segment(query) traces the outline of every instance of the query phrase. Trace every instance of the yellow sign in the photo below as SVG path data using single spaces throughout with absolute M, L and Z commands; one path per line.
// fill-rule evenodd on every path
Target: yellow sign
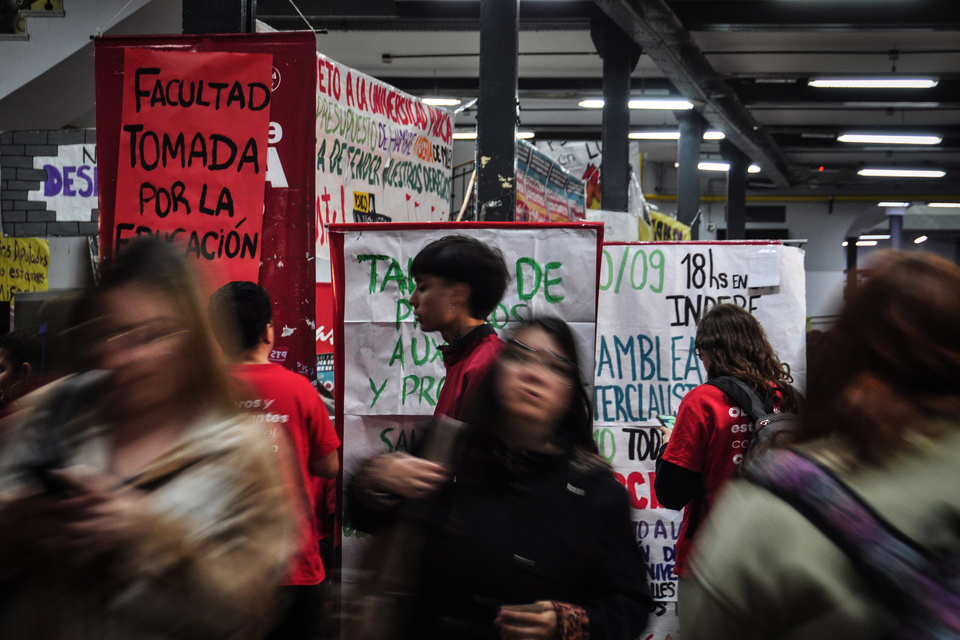
M 370 213 L 370 206 L 369 202 L 370 198 L 370 194 L 361 192 L 353 192 L 354 202 L 354 210 L 365 213 Z
M 671 217 L 659 212 L 650 211 L 651 222 L 649 229 L 650 238 L 645 238 L 641 237 L 642 240 L 663 241 L 687 241 L 691 240 L 691 230 L 689 226 L 682 223 Z M 645 230 L 641 227 L 641 236 Z
M 49 244 L 47 240 L 32 238 L 0 238 L 0 301 L 10 301 L 17 292 L 48 291 L 48 276 L 50 257 Z

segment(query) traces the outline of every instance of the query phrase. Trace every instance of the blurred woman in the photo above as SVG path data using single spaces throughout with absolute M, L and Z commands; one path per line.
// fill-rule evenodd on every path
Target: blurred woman
M 960 331 L 960 268 L 932 255 L 889 252 L 880 254 L 861 289 L 851 293 L 834 329 L 825 334 L 819 361 L 812 363 L 802 423 L 804 442 L 794 448 L 840 478 L 874 512 L 927 553 L 934 552 L 960 558 Z M 737 638 L 852 639 L 896 637 L 897 614 L 911 610 L 903 599 L 891 607 L 876 581 L 865 578 L 841 549 L 787 502 L 751 483 L 737 481 L 717 505 L 691 562 L 689 587 L 683 597 L 694 625 L 684 629 L 684 640 Z
M 85 640 L 256 637 L 264 623 L 291 549 L 288 496 L 269 442 L 254 425 L 238 415 L 205 320 L 195 281 L 181 253 L 170 245 L 139 240 L 118 256 L 104 286 L 92 293 L 84 308 L 97 310 L 92 353 L 95 363 L 109 375 L 104 382 L 94 371 L 54 382 L 30 397 L 34 405 L 17 414 L 0 448 L 0 578 L 7 593 L 0 606 L 2 637 Z
M 744 382 L 776 410 L 796 411 L 798 407 L 787 368 L 780 362 L 761 325 L 750 312 L 733 304 L 720 304 L 710 308 L 698 322 L 695 347 L 707 373 L 708 383 L 697 386 L 686 394 L 679 406 L 673 431 L 662 428 L 664 445 L 657 462 L 655 491 L 660 504 L 671 509 L 684 509 L 677 549 L 675 572 L 680 578 L 678 604 L 681 627 L 685 634 L 684 590 L 688 559 L 695 545 L 698 532 L 720 491 L 737 473 L 743 457 L 742 443 L 748 438 L 749 416 L 723 391 L 709 381 L 720 376 L 732 376 Z
M 520 328 L 508 342 L 474 402 L 467 431 L 449 468 L 404 454 L 383 455 L 367 462 L 354 478 L 349 502 L 354 526 L 375 533 L 395 514 L 398 497 L 423 507 L 423 552 L 416 570 L 419 588 L 407 628 L 395 637 L 435 639 L 460 638 L 634 640 L 645 626 L 650 600 L 646 584 L 646 571 L 630 521 L 628 499 L 606 463 L 598 456 L 592 436 L 591 411 L 581 380 L 573 334 L 565 322 L 542 318 Z

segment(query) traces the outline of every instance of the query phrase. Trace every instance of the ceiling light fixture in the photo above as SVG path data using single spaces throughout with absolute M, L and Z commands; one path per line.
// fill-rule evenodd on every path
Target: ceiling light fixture
M 809 80 L 808 86 L 820 88 L 889 89 L 925 89 L 937 86 L 939 80 L 932 78 L 902 78 L 890 77 L 888 78 L 816 78 Z
M 474 140 L 478 137 L 476 131 L 456 131 L 452 134 L 452 138 L 456 140 Z
M 519 131 L 515 134 L 517 139 L 531 139 L 535 137 L 534 131 Z
M 689 101 L 681 99 L 634 99 L 629 101 L 628 105 L 630 109 L 679 110 L 688 110 L 693 108 L 693 104 Z M 604 99 L 586 99 L 581 101 L 577 104 L 582 108 L 595 109 L 601 109 L 604 105 Z
M 942 140 L 942 136 L 918 134 L 914 135 L 863 134 L 855 134 L 847 133 L 837 137 L 837 141 L 847 143 L 874 144 L 898 144 L 921 145 L 934 145 L 939 144 Z
M 892 177 L 915 178 L 941 178 L 945 176 L 945 172 L 941 170 L 917 170 L 895 169 L 865 168 L 858 171 L 858 175 L 868 177 Z
M 425 104 L 436 106 L 456 106 L 461 103 L 461 99 L 438 97 L 427 97 L 420 100 Z
M 729 171 L 729 163 L 721 162 L 705 161 L 698 163 L 698 169 L 702 171 L 725 172 Z M 757 173 L 761 172 L 761 168 L 758 165 L 752 164 L 748 166 L 748 173 Z M 678 163 L 675 163 L 675 168 L 678 167 Z
M 904 208 L 910 206 L 910 202 L 901 202 L 885 201 L 883 202 L 879 202 L 877 206 L 881 207 L 892 208 Z
M 913 240 L 915 244 L 920 244 L 928 240 L 928 236 L 924 235 L 922 235 Z
M 927 204 L 928 207 L 937 208 L 960 208 L 960 202 L 931 202 Z
M 889 240 L 891 236 L 888 234 L 864 234 L 859 236 L 859 240 Z
M 680 131 L 659 130 L 661 131 L 636 131 L 628 134 L 628 139 L 641 140 L 678 140 L 680 137 Z M 723 140 L 725 137 L 725 133 L 718 131 L 706 131 L 703 135 L 703 140 Z
M 876 246 L 878 243 L 874 240 L 859 240 L 854 244 L 858 247 L 869 247 Z

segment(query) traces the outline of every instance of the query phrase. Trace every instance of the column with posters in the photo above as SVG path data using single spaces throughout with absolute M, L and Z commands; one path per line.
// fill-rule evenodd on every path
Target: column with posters
M 315 84 L 315 39 L 311 33 L 285 33 L 187 36 L 107 37 L 96 38 L 97 136 L 101 265 L 108 269 L 115 251 L 138 234 L 182 243 L 187 256 L 206 268 L 207 283 L 211 288 L 235 279 L 258 281 L 273 297 L 277 344 L 273 360 L 311 377 L 315 367 L 314 194 L 313 88 Z
M 432 106 L 385 83 L 317 53 L 315 182 L 316 186 L 316 343 L 318 378 L 330 390 L 333 386 L 333 346 L 331 311 L 333 305 L 328 228 L 329 224 L 359 222 L 428 222 L 448 220 L 452 185 L 452 144 L 453 114 L 447 110 Z
M 347 478 L 362 459 L 374 454 L 409 449 L 432 416 L 444 374 L 438 334 L 424 334 L 414 323 L 413 311 L 408 300 L 415 286 L 409 274 L 409 263 L 426 243 L 452 233 L 468 234 L 502 250 L 512 277 L 506 295 L 489 320 L 501 333 L 525 319 L 546 314 L 560 317 L 570 323 L 577 337 L 586 376 L 593 363 L 599 245 L 602 226 L 597 224 L 559 224 L 553 225 L 437 223 L 429 225 L 335 225 L 330 228 L 339 317 L 336 339 L 339 368 L 336 388 L 339 424 L 343 427 L 343 467 Z M 343 530 L 343 581 L 351 582 L 362 537 L 354 531 Z
M 687 391 L 704 382 L 707 376 L 693 350 L 698 315 L 716 303 L 729 302 L 745 307 L 757 317 L 782 361 L 789 364 L 797 387 L 803 388 L 806 376 L 805 355 L 805 292 L 802 250 L 773 243 L 736 242 L 724 243 L 686 243 L 629 243 L 604 245 L 601 269 L 594 386 L 595 437 L 603 456 L 614 465 L 618 480 L 628 489 L 638 541 L 648 565 L 648 581 L 657 605 L 647 632 L 649 640 L 665 640 L 676 635 L 676 578 L 673 574 L 676 541 L 680 526 L 680 513 L 660 507 L 654 492 L 655 460 L 661 441 L 656 414 L 674 414 Z

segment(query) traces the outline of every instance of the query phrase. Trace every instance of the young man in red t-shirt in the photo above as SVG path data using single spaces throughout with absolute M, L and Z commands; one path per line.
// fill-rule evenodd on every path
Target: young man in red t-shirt
M 277 451 L 290 450 L 296 460 L 297 492 L 306 499 L 307 504 L 301 504 L 301 549 L 291 562 L 284 589 L 288 594 L 289 606 L 267 638 L 271 640 L 312 640 L 317 634 L 320 622 L 320 583 L 325 579 L 325 570 L 320 556 L 318 526 L 315 515 L 321 478 L 334 478 L 339 470 L 338 450 L 340 443 L 320 396 L 307 378 L 268 360 L 275 341 L 272 321 L 272 304 L 266 291 L 255 283 L 236 281 L 223 286 L 210 299 L 210 316 L 216 337 L 232 365 L 232 372 L 241 387 L 242 407 L 254 412 L 266 435 L 275 440 Z

